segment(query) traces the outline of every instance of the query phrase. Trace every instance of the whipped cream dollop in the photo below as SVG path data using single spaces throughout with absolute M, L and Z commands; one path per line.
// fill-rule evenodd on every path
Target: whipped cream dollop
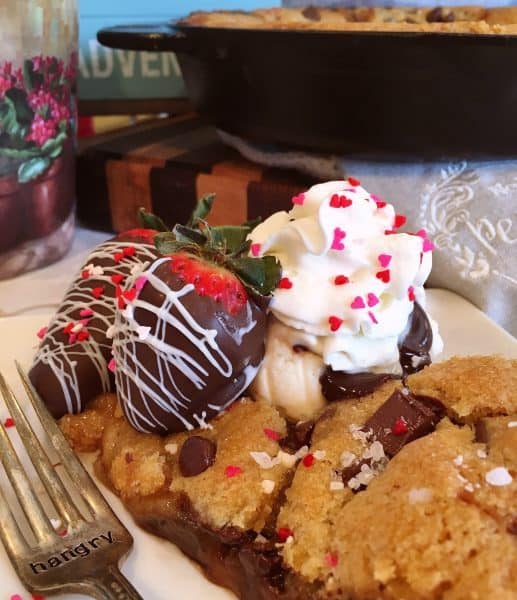
M 293 208 L 288 212 L 276 212 L 251 232 L 251 254 L 255 256 L 275 255 L 282 264 L 282 278 L 270 305 L 273 316 L 291 332 L 293 345 L 301 344 L 310 351 L 322 357 L 323 363 L 334 370 L 354 373 L 366 371 L 401 373 L 398 344 L 407 330 L 409 318 L 417 301 L 425 310 L 425 294 L 423 286 L 431 270 L 433 245 L 424 230 L 413 233 L 400 232 L 406 217 L 396 214 L 394 207 L 364 189 L 357 180 L 351 179 L 317 184 L 293 199 Z M 433 331 L 432 358 L 442 350 L 443 345 L 435 323 L 429 318 Z

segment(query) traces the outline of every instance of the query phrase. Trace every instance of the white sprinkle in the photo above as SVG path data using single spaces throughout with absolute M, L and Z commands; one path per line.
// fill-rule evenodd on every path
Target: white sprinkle
M 74 325 L 71 330 L 72 333 L 77 333 L 83 329 L 84 325 L 82 323 L 78 323 Z
M 469 492 L 474 492 L 474 488 L 473 484 L 469 482 L 464 487 L 465 490 Z
M 454 465 L 457 466 L 461 466 L 463 463 L 463 455 L 457 455 L 453 460 Z
M 371 458 L 373 462 L 378 462 L 385 458 L 385 455 L 382 443 L 378 441 L 374 441 L 363 453 L 362 458 L 366 459 Z
M 345 486 L 343 481 L 331 481 L 330 484 L 330 490 L 333 491 L 343 490 Z
M 356 477 L 351 477 L 347 483 L 348 487 L 352 489 L 353 490 L 355 490 L 359 488 L 361 484 L 360 483 Z
M 104 271 L 103 267 L 99 266 L 94 266 L 90 271 L 90 272 L 92 276 L 96 276 L 98 277 L 103 275 L 104 273 Z
M 356 459 L 356 455 L 348 451 L 344 451 L 341 455 L 340 460 L 341 466 L 344 468 L 351 466 Z
M 113 339 L 115 332 L 115 327 L 116 326 L 112 325 L 106 330 L 106 338 L 109 339 Z
M 321 460 L 325 459 L 326 455 L 326 451 L 320 450 L 318 450 L 313 452 L 313 455 L 316 460 Z
M 178 450 L 178 444 L 174 443 L 169 443 L 165 445 L 164 448 L 166 452 L 172 455 L 176 454 Z
M 478 449 L 477 452 L 477 456 L 481 459 L 486 459 L 487 457 L 487 455 L 486 451 L 482 449 Z
M 290 536 L 286 539 L 285 544 L 287 544 L 285 545 L 292 544 L 294 540 L 293 536 Z
M 151 329 L 149 326 L 138 326 L 136 330 L 140 341 L 144 341 L 149 336 Z
M 273 491 L 275 487 L 275 482 L 272 480 L 264 479 L 266 480 L 262 480 L 261 487 L 262 485 L 262 489 L 265 494 L 271 494 Z
M 409 491 L 408 495 L 408 499 L 410 504 L 414 504 L 427 503 L 431 501 L 433 496 L 432 490 L 428 488 L 414 488 Z
M 274 459 L 266 452 L 255 452 L 251 451 L 250 454 L 251 458 L 263 469 L 271 469 L 277 464 L 276 459 Z
M 56 530 L 60 529 L 62 525 L 62 521 L 60 519 L 56 519 L 52 518 L 50 520 L 52 527 Z
M 485 474 L 485 479 L 487 483 L 493 486 L 504 486 L 508 485 L 513 481 L 512 477 L 508 471 L 505 467 L 496 467 Z
M 507 425 L 508 428 L 513 428 L 517 427 L 517 421 L 509 421 Z

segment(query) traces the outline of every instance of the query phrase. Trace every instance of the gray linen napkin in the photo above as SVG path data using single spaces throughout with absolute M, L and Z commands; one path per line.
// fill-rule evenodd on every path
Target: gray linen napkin
M 297 169 L 323 180 L 352 175 L 360 180 L 365 188 L 393 204 L 398 211 L 408 217 L 407 230 L 426 229 L 436 246 L 433 258 L 433 269 L 428 282 L 430 286 L 446 288 L 459 294 L 472 302 L 513 335 L 517 337 L 517 160 L 508 161 L 389 163 L 355 161 L 328 156 L 278 151 L 253 145 L 235 136 L 220 131 L 222 139 L 239 150 L 248 159 L 264 164 Z

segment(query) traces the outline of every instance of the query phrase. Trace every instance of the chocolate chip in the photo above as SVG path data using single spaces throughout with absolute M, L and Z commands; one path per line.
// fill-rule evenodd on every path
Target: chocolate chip
M 287 436 L 278 441 L 282 450 L 295 452 L 304 445 L 310 445 L 310 440 L 315 423 L 311 420 L 300 422 L 295 425 L 288 423 L 288 431 Z
M 364 432 L 372 431 L 372 438 L 382 442 L 386 456 L 392 457 L 406 444 L 433 431 L 441 417 L 411 394 L 396 390 L 386 401 L 366 422 L 362 428 Z M 391 430 L 398 420 L 403 420 L 406 425 L 406 431 L 395 435 Z
M 320 12 L 318 8 L 314 6 L 308 6 L 302 10 L 302 15 L 309 20 L 314 21 L 320 21 L 322 17 Z
M 216 452 L 216 447 L 215 443 L 208 439 L 200 436 L 192 436 L 184 442 L 179 454 L 179 465 L 181 473 L 184 477 L 189 477 L 197 475 L 203 472 L 215 462 Z
M 448 11 L 441 7 L 436 7 L 427 13 L 426 20 L 431 23 L 434 22 L 453 22 L 455 19 L 454 14 L 450 10 Z

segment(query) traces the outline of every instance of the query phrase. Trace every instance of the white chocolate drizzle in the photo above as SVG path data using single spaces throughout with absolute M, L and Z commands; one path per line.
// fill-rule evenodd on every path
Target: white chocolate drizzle
M 167 427 L 155 413 L 160 412 L 171 414 L 188 430 L 201 426 L 206 426 L 206 411 L 196 414 L 189 410 L 191 399 L 180 387 L 177 381 L 177 374 L 181 374 L 191 382 L 197 391 L 207 387 L 211 369 L 230 381 L 236 378 L 232 363 L 217 342 L 217 330 L 204 328 L 190 313 L 181 299 L 194 290 L 194 284 L 185 284 L 180 290 L 173 290 L 155 274 L 156 269 L 166 262 L 170 262 L 170 256 L 155 261 L 145 273 L 146 286 L 151 286 L 164 298 L 161 305 L 157 306 L 137 296 L 124 311 L 117 311 L 113 349 L 116 364 L 115 374 L 118 397 L 130 424 L 141 432 L 167 431 Z M 218 412 L 222 411 L 242 393 L 257 372 L 258 366 L 249 364 L 244 368 L 242 384 L 235 389 L 235 393 L 223 406 L 207 404 L 206 408 Z M 196 352 L 189 352 L 166 340 L 171 328 L 176 330 L 183 343 L 187 340 Z M 250 333 L 257 324 L 248 309 L 245 325 L 234 339 L 240 345 L 242 337 Z M 149 312 L 153 318 L 145 320 L 154 324 L 142 337 L 142 326 L 135 318 L 135 310 Z M 151 364 L 145 365 L 137 359 L 139 343 L 149 346 L 154 360 Z M 200 352 L 207 364 L 202 364 L 192 356 Z
M 110 380 L 107 364 L 111 348 L 107 334 L 114 322 L 116 301 L 114 292 L 116 285 L 111 278 L 114 274 L 126 278 L 134 267 L 144 260 L 153 260 L 156 256 L 156 248 L 151 244 L 143 243 L 133 240 L 123 241 L 115 239 L 100 245 L 89 255 L 87 264 L 78 275 L 67 292 L 61 305 L 50 323 L 34 359 L 33 368 L 40 363 L 47 366 L 61 386 L 67 413 L 77 413 L 84 409 L 84 400 L 88 398 L 88 381 L 85 381 L 77 367 L 84 361 L 89 361 L 93 367 L 93 371 L 100 381 L 103 393 L 110 391 Z M 88 326 L 89 337 L 82 341 L 75 341 L 71 343 L 63 338 L 63 330 L 70 323 L 79 322 L 81 309 L 91 309 Z M 114 258 L 115 254 L 123 252 L 124 248 L 134 248 L 135 252 L 131 255 L 125 255 L 117 262 Z M 97 299 L 91 292 L 94 287 L 103 287 L 104 291 Z M 105 261 L 113 261 L 112 265 L 106 266 Z M 99 260 L 104 262 L 103 266 L 96 264 Z M 82 276 L 86 272 L 88 277 Z

